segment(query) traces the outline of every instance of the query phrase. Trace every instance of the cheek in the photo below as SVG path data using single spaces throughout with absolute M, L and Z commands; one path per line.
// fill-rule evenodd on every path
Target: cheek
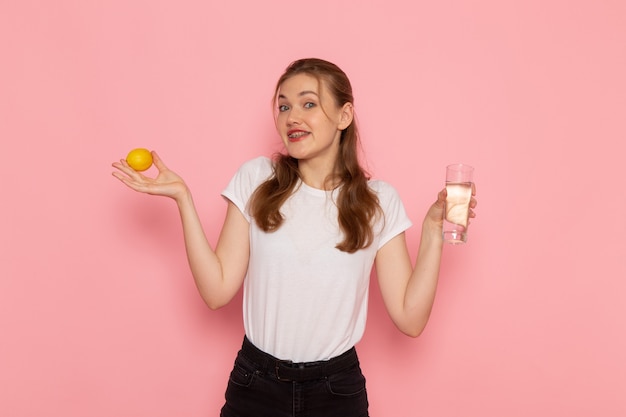
M 311 125 L 318 126 L 316 127 L 321 128 L 325 129 L 329 127 L 328 126 L 332 125 L 332 123 L 326 115 L 322 113 L 323 114 L 319 114 L 311 115 L 308 119 L 307 117 L 307 122 Z
M 278 130 L 279 130 L 284 127 L 286 123 L 285 120 L 286 119 L 284 114 L 283 113 L 279 113 L 274 119 L 275 125 L 277 129 Z

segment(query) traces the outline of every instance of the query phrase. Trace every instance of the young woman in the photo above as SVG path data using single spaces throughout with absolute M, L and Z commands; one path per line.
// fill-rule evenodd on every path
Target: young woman
M 368 416 L 368 404 L 365 384 L 354 346 L 362 338 L 366 320 L 369 279 L 374 263 L 385 305 L 395 325 L 405 334 L 416 338 L 425 327 L 434 301 L 442 249 L 442 223 L 445 189 L 440 191 L 422 223 L 421 239 L 415 266 L 411 264 L 404 233 L 411 224 L 396 190 L 385 182 L 370 180 L 359 163 L 357 154 L 359 137 L 355 122 L 352 89 L 346 74 L 334 64 L 318 59 L 303 59 L 292 63 L 278 81 L 275 94 L 277 129 L 286 150 L 272 159 L 260 157 L 243 164 L 223 193 L 228 203 L 225 221 L 215 250 L 207 241 L 188 188 L 182 178 L 167 168 L 157 154 L 153 152 L 154 163 L 160 173 L 153 179 L 136 172 L 123 160 L 112 165 L 118 170 L 113 175 L 135 191 L 170 197 L 176 201 L 180 212 L 189 264 L 201 296 L 210 308 L 216 309 L 228 303 L 243 284 L 243 302 L 245 337 L 228 382 L 222 417 L 266 416 L 276 417 L 301 415 L 331 417 Z

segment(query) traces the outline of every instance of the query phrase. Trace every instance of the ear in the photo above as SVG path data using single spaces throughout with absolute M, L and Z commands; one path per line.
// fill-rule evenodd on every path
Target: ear
M 340 116 L 339 129 L 342 130 L 346 129 L 352 123 L 354 116 L 354 111 L 352 103 L 348 103 L 350 102 L 344 104 L 341 110 Z

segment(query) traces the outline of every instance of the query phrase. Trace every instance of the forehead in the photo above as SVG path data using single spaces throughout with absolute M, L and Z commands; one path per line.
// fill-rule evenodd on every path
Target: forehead
M 325 88 L 324 83 L 319 81 L 316 77 L 304 73 L 300 73 L 288 78 L 280 85 L 277 94 L 278 98 L 295 98 L 304 94 L 310 93 L 317 94 L 319 97 Z

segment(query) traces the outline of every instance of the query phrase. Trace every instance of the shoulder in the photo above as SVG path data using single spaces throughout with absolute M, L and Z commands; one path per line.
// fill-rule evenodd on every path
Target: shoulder
M 251 159 L 241 164 L 235 176 L 238 181 L 243 181 L 251 183 L 259 183 L 264 181 L 270 177 L 273 172 L 273 161 L 269 158 L 264 156 L 261 156 Z
M 370 180 L 368 183 L 370 188 L 374 191 L 378 198 L 380 207 L 381 207 L 384 213 L 395 212 L 399 210 L 403 211 L 404 207 L 403 202 L 399 193 L 396 188 L 389 183 L 381 180 Z
M 228 184 L 227 189 L 240 194 L 242 198 L 250 195 L 258 185 L 267 180 L 273 174 L 273 168 L 271 159 L 266 157 L 258 157 L 247 161 L 240 165 L 240 166 Z
M 408 229 L 412 223 L 406 211 L 402 200 L 399 193 L 395 187 L 385 181 L 379 180 L 369 180 L 369 187 L 375 192 L 379 200 L 379 204 L 383 214 L 381 236 L 378 248 L 382 247 L 383 245 L 396 235 Z
M 259 174 L 271 173 L 273 170 L 273 163 L 271 159 L 265 156 L 260 156 L 255 158 L 254 158 L 247 161 L 242 164 L 239 169 L 240 172 L 245 172 Z
M 222 193 L 222 195 L 233 202 L 247 217 L 246 206 L 250 198 L 258 186 L 268 179 L 273 174 L 273 168 L 271 159 L 266 157 L 258 157 L 247 161 L 240 165 L 240 166 Z
M 398 190 L 393 186 L 389 183 L 382 180 L 370 180 L 368 183 L 369 187 L 378 195 L 379 199 L 399 198 Z

